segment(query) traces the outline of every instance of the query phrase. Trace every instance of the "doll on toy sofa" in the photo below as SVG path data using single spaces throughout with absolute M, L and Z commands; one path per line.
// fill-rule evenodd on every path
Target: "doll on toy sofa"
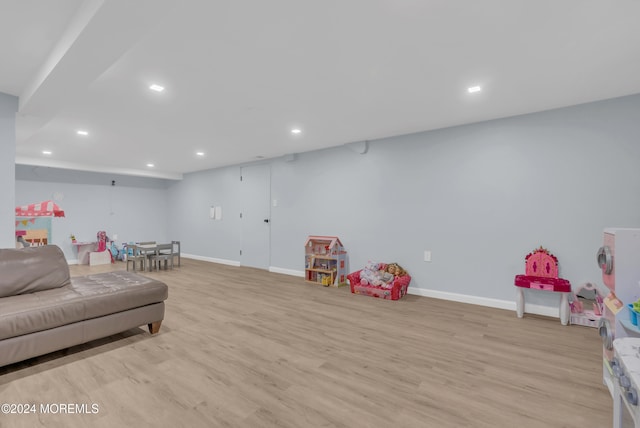
M 402 276 L 407 273 L 396 263 L 387 264 L 374 262 L 369 261 L 360 273 L 360 283 L 366 285 L 383 286 L 381 287 L 389 288 L 397 276 Z
M 403 276 L 407 274 L 406 272 L 399 264 L 395 263 L 390 263 L 392 264 L 388 264 L 385 271 L 391 274 L 395 277 L 399 277 Z

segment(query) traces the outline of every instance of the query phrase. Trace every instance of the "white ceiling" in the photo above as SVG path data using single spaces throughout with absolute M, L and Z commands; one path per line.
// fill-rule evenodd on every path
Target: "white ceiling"
M 21 97 L 17 122 L 16 163 L 177 179 L 185 173 L 334 146 L 544 110 L 640 92 L 640 0 L 136 0 L 0 0 L 0 91 Z M 163 93 L 154 93 L 147 89 L 153 82 L 167 87 Z M 481 93 L 468 94 L 467 86 L 482 85 Z M 85 138 L 75 134 L 78 128 L 90 132 Z M 303 130 L 298 136 L 290 133 L 294 126 Z

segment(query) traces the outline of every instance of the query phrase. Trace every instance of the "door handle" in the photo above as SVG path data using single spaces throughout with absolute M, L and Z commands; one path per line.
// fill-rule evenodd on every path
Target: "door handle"
M 270 221 L 268 218 L 263 220 L 265 224 L 266 223 L 269 223 Z

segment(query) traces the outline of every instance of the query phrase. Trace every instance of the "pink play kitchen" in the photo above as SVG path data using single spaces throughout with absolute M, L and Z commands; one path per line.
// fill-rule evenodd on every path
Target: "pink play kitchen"
M 640 408 L 638 400 L 638 392 L 640 388 L 640 371 L 635 370 L 636 365 L 640 367 L 640 354 L 638 350 L 640 334 L 637 315 L 633 310 L 633 303 L 640 299 L 640 229 L 624 228 L 606 228 L 603 235 L 603 245 L 598 251 L 597 256 L 598 264 L 602 270 L 603 281 L 608 290 L 608 294 L 604 300 L 604 308 L 598 327 L 603 343 L 603 382 L 608 388 L 614 400 L 614 427 L 631 426 L 640 427 Z M 635 345 L 636 352 L 629 352 L 629 347 Z

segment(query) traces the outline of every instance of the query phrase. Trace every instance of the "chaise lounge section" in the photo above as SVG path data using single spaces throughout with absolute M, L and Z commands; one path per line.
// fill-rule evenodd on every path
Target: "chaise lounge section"
M 162 282 L 134 273 L 123 271 L 109 272 L 72 278 L 62 250 L 54 245 L 18 249 L 0 249 L 0 366 L 6 365 L 101 338 L 147 324 L 151 334 L 157 333 L 164 318 L 165 304 L 168 294 L 168 286 Z

